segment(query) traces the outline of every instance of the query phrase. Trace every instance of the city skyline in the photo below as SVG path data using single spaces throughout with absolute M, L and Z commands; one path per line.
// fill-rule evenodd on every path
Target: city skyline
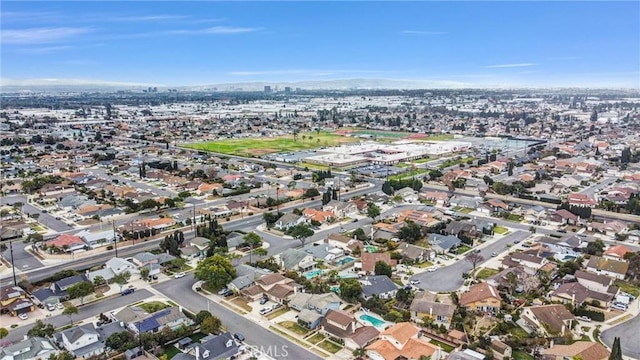
M 432 87 L 587 87 L 640 88 L 640 33 L 639 4 L 635 2 L 530 2 L 522 3 L 500 2 L 339 3 L 243 2 L 134 2 L 5 2 L 2 11 L 2 86 L 29 86 L 52 84 L 76 84 L 183 86 L 253 82 L 278 83 L 315 82 L 348 79 L 381 79 L 422 84 Z

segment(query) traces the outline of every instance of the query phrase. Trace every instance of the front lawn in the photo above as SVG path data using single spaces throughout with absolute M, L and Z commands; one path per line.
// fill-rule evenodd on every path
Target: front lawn
M 637 298 L 640 294 L 640 289 L 632 284 L 626 281 L 620 280 L 616 280 L 614 284 L 623 291 Z
M 169 305 L 162 302 L 156 301 L 150 301 L 152 302 L 148 302 L 140 304 L 138 306 L 148 313 L 153 313 L 160 310 L 170 307 Z
M 456 249 L 456 253 L 459 255 L 463 254 L 471 250 L 471 247 L 467 245 L 461 245 Z
M 247 312 L 251 312 L 253 309 L 252 307 L 248 305 L 247 301 L 239 297 L 232 300 L 231 301 L 233 304 L 247 311 Z
M 318 347 L 331 353 L 334 354 L 341 350 L 342 346 L 328 340 L 324 340 L 324 341 L 318 344 Z
M 430 339 L 429 342 L 442 348 L 445 352 L 450 353 L 455 349 L 455 347 L 444 343 L 436 340 L 434 339 Z
M 319 333 L 314 334 L 314 335 L 307 339 L 307 341 L 313 344 L 316 344 L 325 339 L 325 336 Z
M 288 330 L 293 332 L 299 335 L 306 335 L 309 331 L 309 330 L 292 321 L 283 321 L 277 324 L 287 329 Z
M 271 320 L 289 311 L 289 308 L 284 307 L 279 309 L 278 310 L 271 313 L 266 316 L 268 320 Z
M 483 268 L 477 273 L 476 278 L 476 279 L 481 280 L 485 280 L 490 277 L 498 273 L 499 271 L 495 269 L 485 268 Z
M 175 347 L 176 346 L 171 345 L 164 348 L 164 353 L 167 357 L 167 359 L 171 359 L 172 358 L 176 355 L 181 352 L 180 350 Z
M 493 230 L 495 233 L 503 235 L 509 232 L 510 231 L 506 228 L 498 225 L 493 228 Z
M 515 360 L 534 360 L 534 357 L 526 352 L 521 350 L 514 350 L 512 353 L 512 359 Z
M 413 265 L 419 268 L 427 268 L 433 266 L 433 263 L 429 261 L 427 261 L 417 264 Z

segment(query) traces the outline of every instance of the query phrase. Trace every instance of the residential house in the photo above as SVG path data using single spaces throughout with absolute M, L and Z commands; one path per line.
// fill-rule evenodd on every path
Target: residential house
M 482 198 L 476 198 L 465 196 L 455 195 L 449 199 L 449 205 L 453 207 L 457 207 L 473 209 L 480 209 L 483 202 Z
M 295 310 L 300 311 L 306 309 L 315 311 L 324 316 L 330 310 L 339 310 L 342 303 L 341 299 L 333 292 L 322 294 L 318 294 L 296 293 L 291 299 L 289 303 L 289 307 Z
M 157 311 L 151 314 L 148 314 L 141 319 L 134 321 L 127 322 L 127 325 L 130 330 L 137 333 L 142 333 L 149 332 L 154 333 L 160 331 L 164 328 L 168 328 L 175 330 L 182 326 L 188 326 L 193 325 L 193 321 L 184 315 L 180 309 L 176 307 L 171 307 Z
M 323 206 L 323 210 L 327 212 L 331 212 L 333 214 L 338 218 L 342 218 L 352 216 L 359 213 L 357 206 L 351 202 L 346 202 L 335 200 L 333 200 Z
M 477 228 L 473 223 L 460 221 L 455 221 L 455 220 L 447 224 L 445 231 L 447 234 L 452 235 L 459 237 L 464 236 L 468 238 L 474 238 L 477 234 Z
M 623 260 L 625 255 L 626 254 L 632 252 L 629 248 L 623 245 L 613 245 L 606 249 L 603 254 L 603 257 L 607 259 L 616 260 Z
M 366 347 L 366 354 L 370 359 L 375 360 L 404 359 L 418 359 L 422 356 L 426 356 L 435 359 L 440 359 L 441 355 L 441 349 L 420 336 L 420 331 L 418 327 L 408 322 L 396 324 L 381 332 L 378 340 Z
M 301 250 L 293 248 L 289 248 L 278 254 L 274 256 L 275 261 L 284 269 L 287 270 L 306 271 L 312 269 L 316 266 L 316 262 L 313 255 Z
M 335 221 L 336 217 L 334 213 L 330 211 L 324 211 L 311 208 L 308 208 L 303 211 L 303 216 L 310 222 L 315 221 L 322 224 L 329 223 Z
M 57 355 L 60 351 L 51 344 L 49 340 L 42 337 L 28 337 L 21 341 L 13 344 L 3 344 L 0 348 L 0 360 L 23 360 L 42 359 L 46 359 L 53 355 Z
M 550 293 L 550 301 L 559 302 L 565 304 L 569 303 L 575 306 L 579 306 L 583 304 L 592 304 L 596 301 L 605 306 L 609 304 L 613 299 L 613 294 L 598 292 L 587 288 L 578 282 L 571 282 L 560 285 Z
M 445 359 L 446 360 L 484 360 L 486 356 L 485 355 L 470 349 L 467 349 L 460 351 L 456 349 L 448 355 Z
M 50 249 L 55 248 L 62 250 L 66 252 L 73 252 L 81 250 L 84 250 L 87 245 L 79 236 L 68 234 L 62 234 L 57 237 L 51 240 L 45 242 L 46 247 Z
M 375 269 L 375 265 L 379 260 L 389 265 L 393 268 L 396 266 L 397 262 L 396 260 L 391 259 L 391 255 L 387 252 L 383 253 L 370 253 L 366 252 L 361 254 L 361 258 L 362 266 L 361 270 L 366 273 L 373 274 Z
M 467 292 L 460 294 L 459 299 L 459 305 L 473 311 L 496 313 L 500 310 L 502 301 L 498 290 L 493 286 L 485 282 L 474 285 L 471 286 Z
M 315 261 L 318 262 L 320 261 L 324 263 L 333 263 L 340 258 L 344 256 L 344 250 L 339 247 L 335 247 L 331 245 L 322 243 L 318 244 L 308 244 L 303 248 L 301 250 L 306 253 L 312 255 Z
M 515 262 L 524 267 L 525 271 L 531 274 L 534 274 L 549 261 L 545 258 L 527 253 L 514 252 L 508 256 L 511 261 Z
M 79 237 L 83 240 L 85 244 L 93 248 L 111 244 L 115 239 L 113 230 L 109 230 L 94 232 L 88 230 L 84 230 L 74 235 Z
M 239 249 L 241 245 L 245 244 L 244 236 L 242 233 L 236 232 L 234 231 L 227 235 L 226 239 L 228 251 L 231 252 L 235 251 Z
M 246 288 L 254 284 L 256 279 L 261 276 L 272 272 L 271 271 L 253 267 L 246 264 L 239 264 L 236 268 L 237 277 L 228 284 L 228 288 L 237 293 Z
M 288 213 L 279 218 L 274 225 L 275 228 L 279 230 L 284 231 L 299 224 L 303 223 L 307 220 L 303 217 L 292 213 Z
M 578 282 L 588 289 L 602 293 L 610 293 L 617 292 L 617 288 L 613 285 L 614 281 L 611 277 L 604 275 L 578 270 L 573 274 Z
M 547 214 L 546 208 L 542 207 L 543 206 L 536 205 L 526 210 L 524 216 L 524 220 L 528 221 L 530 223 L 538 224 L 541 220 L 546 218 Z
M 490 349 L 494 355 L 494 359 L 500 360 L 505 359 L 511 359 L 512 355 L 512 348 L 508 345 L 498 339 L 493 339 L 490 345 Z
M 449 200 L 449 195 L 447 192 L 441 191 L 424 191 L 426 192 L 421 192 L 419 195 L 420 200 L 424 200 L 428 201 L 435 202 L 436 206 L 438 206 L 443 207 L 447 205 Z
M 114 274 L 120 274 L 128 271 L 131 275 L 139 273 L 138 269 L 134 263 L 118 257 L 113 257 L 106 262 L 106 267 L 112 270 Z
M 394 196 L 399 196 L 402 200 L 403 202 L 408 203 L 414 203 L 419 201 L 419 196 L 417 192 L 413 189 L 409 187 L 406 187 L 395 191 Z
M 588 207 L 594 208 L 597 204 L 597 202 L 593 199 L 588 196 L 588 195 L 580 193 L 571 193 L 568 197 L 568 201 L 569 205 Z
M 577 341 L 568 345 L 552 344 L 551 348 L 541 350 L 542 360 L 562 360 L 571 359 L 594 360 L 607 360 L 611 354 L 610 351 L 598 342 L 586 341 Z
M 106 339 L 100 339 L 99 334 L 94 327 L 93 323 L 89 323 L 87 324 L 79 325 L 55 334 L 54 333 L 54 338 L 59 345 L 74 355 L 75 358 L 86 358 L 102 354 L 105 352 L 105 343 Z
M 433 251 L 439 254 L 447 253 L 456 248 L 460 245 L 461 241 L 457 236 L 436 234 L 431 232 L 428 236 L 429 242 Z
M 238 345 L 230 332 L 225 332 L 225 333 L 215 336 L 200 344 L 197 344 L 189 349 L 189 354 L 195 356 L 195 360 L 218 360 L 235 358 L 240 352 L 239 346 Z
M 375 275 L 371 276 L 366 276 L 358 279 L 362 286 L 362 295 L 365 300 L 369 300 L 375 295 L 383 299 L 389 299 L 395 297 L 398 287 L 388 276 L 384 275 Z
M 397 249 L 403 257 L 403 259 L 407 259 L 419 263 L 431 259 L 429 250 L 425 248 L 404 242 L 399 245 Z
M 323 318 L 323 315 L 316 312 L 312 310 L 307 309 L 303 309 L 297 316 L 297 320 L 298 324 L 312 330 L 317 328 L 320 324 Z
M 629 266 L 628 262 L 616 260 L 595 256 L 591 256 L 586 266 L 586 270 L 590 272 L 607 276 L 617 279 L 623 280 L 625 277 Z
M 502 212 L 509 211 L 509 205 L 503 201 L 499 199 L 490 199 L 484 203 L 489 208 L 492 213 L 498 213 Z
M 609 236 L 614 236 L 617 234 L 623 234 L 627 232 L 627 224 L 616 220 L 611 221 L 607 221 L 603 223 L 596 222 L 592 222 L 588 224 L 587 229 L 593 231 L 602 233 Z
M 292 282 L 285 284 L 277 284 L 270 288 L 269 290 L 265 291 L 265 295 L 271 300 L 278 303 L 283 304 L 289 301 L 291 297 L 295 295 L 297 291 L 296 285 Z
M 352 351 L 356 349 L 364 348 L 372 342 L 380 334 L 379 330 L 372 326 L 361 326 L 352 314 L 341 310 L 329 310 L 323 319 L 320 324 L 321 332 L 325 333 L 326 335 L 344 340 L 345 348 Z
M 456 307 L 451 301 L 448 295 L 444 296 L 440 296 L 437 294 L 426 291 L 419 291 L 415 296 L 410 306 L 411 317 L 414 322 L 421 323 L 425 317 L 433 319 L 436 324 L 443 324 L 448 328 L 455 311 Z
M 582 255 L 579 248 L 582 246 L 583 240 L 578 236 L 571 236 L 560 239 L 551 237 L 544 236 L 537 239 L 536 241 L 544 247 L 546 251 L 553 253 L 555 258 L 560 261 L 564 261 L 572 258 L 575 259 Z
M 557 335 L 563 336 L 571 331 L 572 323 L 575 319 L 574 315 L 563 305 L 559 304 L 553 304 L 549 305 L 544 305 L 525 307 L 520 317 L 528 328 L 544 336 Z
M 572 213 L 565 209 L 561 209 L 554 212 L 550 211 L 547 215 L 547 219 L 551 222 L 556 223 L 562 225 L 574 225 L 579 223 L 580 219 L 578 216 Z
M 0 289 L 0 312 L 9 314 L 12 316 L 16 316 L 19 314 L 31 312 L 35 310 L 35 305 L 30 299 L 28 294 L 19 286 L 8 286 Z

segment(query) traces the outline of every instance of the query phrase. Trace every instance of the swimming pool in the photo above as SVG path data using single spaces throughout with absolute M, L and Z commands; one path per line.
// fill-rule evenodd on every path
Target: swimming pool
M 348 256 L 346 257 L 341 259 L 336 262 L 337 265 L 340 266 L 347 264 L 351 262 L 355 261 L 355 258 Z
M 335 293 L 340 294 L 340 287 L 338 286 L 331 286 L 330 288 L 330 292 L 331 291 Z
M 359 275 L 357 274 L 341 274 L 339 277 L 343 279 L 346 279 L 359 278 Z
M 369 245 L 364 248 L 366 248 L 366 252 L 371 253 L 376 253 L 378 249 L 376 248 L 378 247 L 371 245 Z
M 385 321 L 379 319 L 374 317 L 367 314 L 363 315 L 362 314 L 359 318 L 362 320 L 367 321 L 376 327 L 379 327 L 385 324 Z
M 317 269 L 315 270 L 314 270 L 307 272 L 304 274 L 305 278 L 310 279 L 311 279 L 318 276 L 322 274 L 323 271 L 321 269 Z

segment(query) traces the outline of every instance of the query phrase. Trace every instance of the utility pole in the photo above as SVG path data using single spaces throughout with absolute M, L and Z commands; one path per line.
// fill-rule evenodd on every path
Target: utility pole
M 115 224 L 114 220 L 112 220 L 112 227 L 113 231 L 114 241 L 115 257 L 118 257 L 117 244 L 117 240 L 118 242 L 117 236 Z
M 17 281 L 15 267 L 13 255 L 12 242 L 14 241 L 10 240 L 9 242 L 10 254 L 12 266 L 13 278 L 14 282 L 14 286 L 17 286 Z

